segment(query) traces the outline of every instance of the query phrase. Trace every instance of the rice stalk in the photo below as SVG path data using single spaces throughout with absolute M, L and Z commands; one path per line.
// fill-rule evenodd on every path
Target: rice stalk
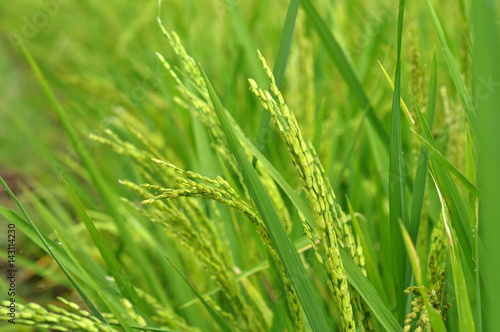
M 272 73 L 259 51 L 259 57 L 271 81 L 271 90 L 277 100 L 272 97 L 270 93 L 259 88 L 254 80 L 250 79 L 250 88 L 259 99 L 266 110 L 270 112 L 275 126 L 286 144 L 311 208 L 313 209 L 316 223 L 315 234 L 313 235 L 310 225 L 302 218 L 304 227 L 319 260 L 325 266 L 329 279 L 329 288 L 339 307 L 342 318 L 343 325 L 346 330 L 351 330 L 355 328 L 354 317 L 350 299 L 349 288 L 338 249 L 339 245 L 347 249 L 357 264 L 364 268 L 364 262 L 361 246 L 356 243 L 350 227 L 347 223 L 345 214 L 335 200 L 335 196 L 315 151 L 311 144 L 307 144 L 303 138 L 296 119 L 286 104 L 281 93 L 277 88 Z M 322 258 L 315 241 L 315 235 L 319 240 L 322 252 L 326 254 L 326 261 Z M 358 309 L 361 313 L 366 309 L 360 306 Z

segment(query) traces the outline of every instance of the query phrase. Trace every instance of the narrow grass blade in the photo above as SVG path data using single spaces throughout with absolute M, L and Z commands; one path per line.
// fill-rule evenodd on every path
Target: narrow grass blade
M 51 255 L 73 285 L 93 314 L 96 317 L 103 322 L 107 322 L 96 307 L 86 293 L 79 284 L 77 280 L 72 276 L 63 264 L 56 253 L 52 250 L 52 246 L 49 245 L 45 238 L 40 232 L 31 219 L 28 215 L 26 211 L 23 206 L 14 194 L 1 176 L 0 177 L 0 182 L 19 208 L 23 214 L 26 220 L 30 225 L 32 229 L 36 232 L 47 252 Z
M 402 328 L 394 317 L 389 309 L 385 305 L 383 301 L 370 282 L 362 273 L 355 263 L 351 258 L 349 253 L 344 248 L 340 248 L 341 257 L 349 283 L 354 287 L 366 302 L 372 313 L 382 325 L 386 331 L 397 332 L 402 330 Z
M 63 250 L 59 244 L 52 240 L 44 236 L 45 243 L 28 221 L 24 219 L 12 210 L 6 209 L 0 206 L 0 214 L 13 223 L 15 223 L 17 228 L 35 244 L 50 255 L 49 248 L 58 258 L 64 267 L 69 271 L 71 276 L 75 276 L 79 281 L 80 289 L 82 289 L 87 298 L 92 294 L 97 303 L 105 308 L 105 304 L 100 298 L 98 292 L 97 294 L 96 289 L 105 290 L 106 292 L 113 302 L 118 301 L 123 298 L 116 286 L 116 284 L 106 280 L 104 275 L 96 274 L 96 272 L 90 269 L 85 269 L 86 275 L 82 274 L 81 270 L 69 256 L 67 251 Z M 92 286 L 86 281 L 89 277 L 97 287 Z M 93 314 L 92 308 L 96 306 L 95 305 L 89 306 Z M 48 247 L 43 244 L 47 243 Z M 67 279 L 71 282 L 70 278 Z
M 421 145 L 413 189 L 410 213 L 409 232 L 412 242 L 416 243 L 420 220 L 422 213 L 427 176 L 428 166 L 428 150 Z M 431 72 L 429 89 L 426 116 L 427 123 L 429 124 L 429 129 L 432 130 L 436 106 L 437 96 L 437 64 L 436 55 L 434 51 L 432 67 Z
M 467 177 L 470 182 L 476 182 L 476 170 L 474 154 L 473 153 L 471 133 L 468 126 L 467 128 L 467 134 L 466 157 L 466 169 Z M 477 227 L 476 216 L 476 209 L 475 209 L 478 198 L 474 196 L 470 191 L 469 194 L 469 210 L 470 226 L 475 229 Z
M 405 298 L 403 292 L 406 287 L 406 262 L 403 239 L 402 240 L 399 222 L 400 219 L 407 228 L 408 224 L 408 214 L 406 204 L 406 194 L 404 160 L 402 146 L 401 123 L 400 103 L 401 97 L 400 93 L 401 77 L 401 50 L 403 23 L 405 0 L 399 0 L 399 10 L 397 40 L 397 61 L 392 108 L 391 123 L 390 150 L 389 179 L 390 230 L 391 232 L 391 249 L 393 253 L 394 279 L 396 290 L 396 300 L 398 311 L 398 320 L 403 322 L 405 315 Z
M 132 332 L 130 325 L 124 317 L 125 312 L 122 309 L 120 313 L 120 311 L 115 305 L 113 300 L 109 298 L 106 292 L 99 288 L 99 286 L 94 282 L 93 278 L 89 276 L 86 269 L 82 266 L 77 258 L 73 255 L 63 239 L 56 233 L 56 235 L 63 248 L 66 252 L 71 260 L 72 260 L 79 270 L 81 274 L 85 276 L 85 280 L 95 289 L 98 297 L 103 301 L 114 316 L 118 321 L 121 327 L 127 332 Z
M 76 281 L 79 286 L 76 290 L 81 289 L 83 293 L 79 293 L 84 301 L 88 299 L 92 305 L 89 307 L 92 313 L 94 313 L 93 308 L 97 308 L 95 312 L 99 312 L 97 306 L 101 303 L 93 304 L 91 299 L 92 291 L 83 279 L 76 267 L 66 254 L 62 249 L 59 244 L 46 237 L 44 237 L 48 247 L 44 245 L 42 239 L 28 221 L 12 210 L 4 208 L 0 206 L 0 214 L 11 223 L 15 224 L 17 229 L 19 230 L 36 245 L 50 255 L 49 248 L 58 258 L 66 269 L 71 272 L 70 276 L 77 276 L 73 280 L 65 274 L 69 285 L 73 286 L 73 281 Z
M 461 325 L 463 331 L 475 331 L 474 320 L 470 303 L 469 298 L 465 277 L 460 260 L 459 252 L 457 251 L 455 247 L 451 247 L 450 249 L 454 283 L 455 289 L 456 302 L 459 319 L 459 325 Z
M 441 45 L 446 62 L 453 81 L 470 122 L 475 126 L 475 117 L 474 108 L 471 97 L 468 91 L 465 83 L 449 47 L 446 39 L 445 34 L 438 17 L 430 0 L 424 0 L 428 12 L 440 44 Z
M 169 261 L 172 266 L 189 286 L 193 292 L 207 310 L 217 323 L 222 330 L 227 332 L 231 332 L 232 330 L 230 326 L 228 324 L 218 312 L 209 305 L 199 293 L 191 284 L 187 279 L 175 265 L 165 254 L 165 258 Z
M 389 137 L 381 122 L 378 118 L 362 85 L 351 64 L 347 59 L 343 50 L 329 29 L 327 25 L 315 8 L 311 0 L 301 0 L 302 7 L 306 14 L 311 25 L 315 29 L 323 44 L 329 56 L 358 101 L 362 110 L 366 109 L 369 122 L 374 128 L 386 148 L 388 145 Z
M 403 240 L 405 245 L 406 251 L 408 252 L 409 260 L 411 264 L 414 271 L 414 275 L 418 285 L 422 285 L 422 277 L 421 264 L 420 264 L 416 249 L 411 240 L 411 238 L 404 225 L 401 221 L 399 221 Z
M 328 329 L 325 318 L 311 287 L 308 277 L 305 272 L 299 257 L 285 231 L 277 213 L 264 187 L 242 148 L 233 128 L 210 82 L 202 70 L 210 97 L 232 152 L 239 164 L 246 184 L 255 203 L 278 254 L 297 292 L 300 301 L 313 331 L 325 331 Z
M 59 230 L 62 234 L 62 236 L 70 242 L 75 244 L 79 242 L 74 233 L 74 226 L 72 227 L 61 220 L 50 211 L 52 207 L 45 199 L 43 202 L 39 198 L 27 188 L 23 186 L 23 190 L 24 194 L 49 228 Z M 81 261 L 97 273 L 104 274 L 104 270 L 90 255 L 86 250 L 86 246 L 79 244 L 74 247 L 78 254 Z M 72 221 L 72 217 L 66 215 L 67 221 Z
M 289 4 L 285 20 L 275 61 L 273 68 L 273 74 L 275 78 L 278 89 L 280 89 L 283 82 L 292 41 L 298 9 L 299 9 L 300 0 L 291 0 Z M 260 148 L 262 147 L 270 122 L 270 113 L 264 110 L 261 120 L 257 136 L 256 146 Z M 254 155 L 252 163 L 255 167 L 256 159 Z
M 479 150 L 478 169 L 477 173 L 479 186 L 484 193 L 479 205 L 478 227 L 479 237 L 476 241 L 476 248 L 479 252 L 480 271 L 484 280 L 484 285 L 476 285 L 483 288 L 480 297 L 480 303 L 482 311 L 482 321 L 477 324 L 485 331 L 494 331 L 500 327 L 500 316 L 497 311 L 500 306 L 500 284 L 497 279 L 500 274 L 500 261 L 498 255 L 500 251 L 500 243 L 499 239 L 500 229 L 499 217 L 500 213 L 500 205 L 498 201 L 500 194 L 500 174 L 499 170 L 500 160 L 500 133 L 498 125 L 500 121 L 499 107 L 500 103 L 500 68 L 498 64 L 500 53 L 500 33 L 498 29 L 498 1 L 475 0 L 471 2 L 471 9 L 473 38 L 473 101 L 479 120 L 477 135 L 470 137 L 478 142 Z M 484 245 L 483 254 L 480 246 L 481 240 Z M 473 135 L 474 130 L 470 130 Z
M 474 258 L 476 266 L 475 271 L 476 284 L 475 287 L 475 300 L 476 304 L 475 309 L 475 313 L 476 331 L 482 332 L 482 298 L 481 293 L 483 285 L 482 284 L 480 275 L 481 267 L 480 260 L 481 258 L 479 254 L 480 252 L 478 243 L 479 237 L 477 218 L 476 213 L 477 199 L 470 192 L 469 197 L 469 212 L 471 227 L 473 230 L 473 242 Z M 467 131 L 467 172 L 470 180 L 475 181 L 476 177 L 475 171 L 474 158 L 472 150 L 472 146 L 469 129 Z
M 400 103 L 401 109 L 403 112 L 409 123 L 413 125 L 415 124 L 415 122 L 407 106 L 402 97 L 400 97 Z M 389 75 L 380 61 L 378 61 L 380 67 L 384 76 L 390 85 L 393 92 L 394 92 L 394 84 Z
M 131 282 L 127 277 L 120 264 L 109 247 L 104 240 L 85 210 L 77 196 L 65 179 L 61 176 L 63 182 L 66 188 L 69 193 L 78 213 L 83 221 L 90 235 L 109 270 L 124 297 L 133 299 L 136 295 Z M 139 298 L 137 298 L 136 303 L 140 302 Z

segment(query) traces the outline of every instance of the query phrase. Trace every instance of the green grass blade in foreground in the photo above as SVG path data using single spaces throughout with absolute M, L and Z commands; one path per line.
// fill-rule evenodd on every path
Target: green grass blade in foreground
M 405 299 L 403 291 L 407 288 L 406 264 L 406 260 L 403 240 L 401 234 L 399 223 L 400 219 L 407 228 L 408 224 L 408 214 L 406 204 L 406 194 L 404 160 L 402 146 L 401 123 L 400 103 L 401 97 L 400 93 L 401 79 L 401 50 L 404 10 L 405 0 L 399 0 L 399 10 L 397 40 L 397 61 L 392 108 L 391 123 L 390 148 L 389 181 L 390 230 L 391 234 L 391 248 L 393 255 L 394 280 L 396 289 L 396 301 L 398 316 L 398 321 L 403 322 L 405 315 Z
M 45 241 L 49 246 L 45 246 L 43 241 L 31 224 L 14 211 L 0 206 L 0 215 L 2 216 L 11 223 L 36 245 L 43 250 L 49 255 L 51 255 L 50 249 L 58 258 L 66 269 L 72 273 L 71 276 L 76 276 L 81 282 L 77 283 L 80 287 L 76 290 L 81 289 L 82 293 L 79 292 L 84 300 L 88 299 L 92 305 L 89 307 L 94 314 L 93 308 L 96 308 L 94 312 L 99 312 L 97 308 L 91 301 L 89 294 L 93 292 L 83 280 L 83 276 L 79 275 L 79 271 L 77 271 L 76 267 L 67 256 L 66 252 L 62 250 L 59 244 L 45 237 Z M 73 281 L 71 278 L 66 275 L 67 280 L 71 286 Z M 75 278 L 74 281 L 78 281 Z
M 115 306 L 114 302 L 103 289 L 100 289 L 99 287 L 89 275 L 86 269 L 82 266 L 77 258 L 73 255 L 63 239 L 56 233 L 56 235 L 63 248 L 73 262 L 79 270 L 82 275 L 85 276 L 86 280 L 96 291 L 97 296 L 103 301 L 114 316 L 118 321 L 121 327 L 127 332 L 132 332 L 132 329 L 126 319 L 124 318 L 126 314 L 124 310 L 120 310 Z
M 419 226 L 422 213 L 427 176 L 428 166 L 428 152 L 425 147 L 421 146 L 416 171 L 411 204 L 409 225 L 408 229 L 412 242 L 416 244 Z M 436 54 L 434 52 L 430 81 L 426 114 L 426 119 L 430 130 L 432 130 L 436 106 L 437 96 L 437 67 Z
M 30 223 L 13 211 L 0 206 L 0 214 L 2 215 L 16 225 L 16 227 L 36 245 L 49 254 L 50 254 L 49 249 L 56 255 L 63 265 L 70 273 L 73 276 L 80 281 L 79 285 L 85 294 L 93 295 L 95 300 L 100 300 L 99 294 L 96 293 L 96 289 L 105 289 L 107 293 L 112 299 L 112 301 L 116 302 L 123 298 L 116 286 L 116 284 L 107 280 L 105 275 L 98 274 L 94 271 L 88 268 L 85 270 L 88 275 L 97 286 L 97 288 L 90 285 L 87 281 L 86 276 L 81 273 L 81 271 L 65 250 L 63 250 L 59 244 L 49 238 L 44 237 L 48 247 L 46 247 L 42 239 L 31 225 Z M 105 304 L 106 303 L 102 302 L 97 304 L 100 305 L 104 308 Z
M 51 255 L 73 285 L 93 314 L 97 318 L 103 322 L 107 322 L 95 306 L 91 300 L 80 286 L 77 280 L 73 277 L 62 263 L 59 258 L 54 252 L 51 247 L 47 242 L 44 236 L 40 232 L 33 222 L 20 202 L 5 182 L 0 175 L 0 182 L 5 189 L 15 202 L 22 212 L 27 222 L 29 223 L 31 227 L 36 233 L 40 239 L 48 253 Z
M 120 280 L 123 282 L 116 282 L 122 294 L 127 294 L 131 299 L 130 291 L 133 287 L 125 272 L 111 250 L 106 243 L 85 210 L 77 196 L 65 179 L 61 176 L 63 182 L 66 188 L 69 193 L 78 213 L 83 221 L 92 239 L 108 268 L 115 281 Z M 105 301 L 108 306 L 109 301 Z M 79 263 L 76 260 L 74 264 Z M 82 268 L 79 269 L 83 272 Z M 88 281 L 92 283 L 92 280 Z
M 384 302 L 373 286 L 362 273 L 359 268 L 352 259 L 348 253 L 341 251 L 341 257 L 346 273 L 348 280 L 356 289 L 361 296 L 366 302 L 374 314 L 387 331 L 401 331 L 398 323 L 392 315 L 390 310 L 384 304 Z M 265 168 L 299 211 L 303 214 L 306 220 L 312 228 L 314 224 L 314 217 L 311 209 L 297 193 L 293 189 L 283 177 L 256 147 L 240 131 L 236 130 L 236 134 L 243 143 L 259 160 L 263 164 Z
M 273 68 L 273 73 L 278 88 L 279 90 L 283 82 L 292 41 L 298 9 L 300 4 L 300 0 L 291 0 L 287 12 L 278 50 Z M 256 146 L 260 149 L 262 148 L 266 133 L 267 133 L 271 117 L 269 112 L 264 111 L 261 120 L 257 136 Z M 254 155 L 252 162 L 254 166 L 257 159 Z
M 203 70 L 202 71 L 210 97 L 230 147 L 241 169 L 244 180 L 255 203 L 259 213 L 263 221 L 280 258 L 293 284 L 306 315 L 313 331 L 324 331 L 328 330 L 325 318 L 309 282 L 309 278 L 306 274 L 301 261 L 297 253 L 285 231 L 278 215 L 267 193 L 256 172 L 249 161 L 223 108 L 209 80 Z
M 350 255 L 344 248 L 340 248 L 341 257 L 347 276 L 349 282 L 364 299 L 369 307 L 372 313 L 384 327 L 385 331 L 398 332 L 402 330 L 401 327 L 394 317 L 389 309 L 385 305 L 379 295 L 368 280 L 362 273 L 350 256 Z
M 453 56 L 449 48 L 443 29 L 431 2 L 431 0 L 424 0 L 428 12 L 444 54 L 447 65 L 453 81 L 471 124 L 475 127 L 476 122 L 474 108 L 469 92 Z
M 310 23 L 318 34 L 328 54 L 333 61 L 337 69 L 359 102 L 361 110 L 367 109 L 367 117 L 384 144 L 384 147 L 388 147 L 389 137 L 381 122 L 378 118 L 363 87 L 340 45 L 330 31 L 326 23 L 321 17 L 310 0 L 302 0 L 301 3 Z
M 407 119 L 407 120 L 412 126 L 416 123 L 415 122 L 402 97 L 400 97 L 400 106 L 403 113 Z M 389 75 L 380 61 L 378 61 L 379 66 L 381 67 L 382 73 L 390 85 L 393 92 L 394 92 L 394 84 L 392 80 Z
M 182 278 L 189 286 L 196 296 L 207 310 L 217 323 L 222 330 L 227 332 L 231 332 L 232 330 L 230 326 L 228 324 L 219 313 L 208 304 L 199 293 L 191 284 L 187 279 L 175 265 L 165 254 L 165 257 Z
M 476 208 L 478 200 L 470 192 L 469 197 L 469 212 L 470 224 L 472 229 L 473 235 L 476 234 L 473 238 L 473 242 L 472 244 L 474 252 L 474 258 L 476 266 L 475 271 L 476 284 L 475 287 L 475 315 L 474 320 L 476 324 L 476 331 L 482 332 L 482 304 L 481 293 L 483 286 L 480 273 L 481 268 L 480 261 L 479 239 L 478 225 L 477 221 Z M 467 172 L 469 180 L 475 181 L 476 177 L 475 160 L 472 148 L 471 133 L 468 127 L 467 130 L 467 141 L 466 156 Z
M 422 279 L 422 275 L 419 260 L 416 249 L 414 246 L 409 233 L 407 231 L 404 225 L 400 221 L 400 226 L 406 249 L 414 274 L 415 278 L 420 289 L 420 293 L 430 319 L 432 326 L 432 330 L 436 332 L 446 332 L 446 328 L 443 320 L 440 313 L 435 309 L 431 305 L 428 300 L 426 291 L 423 286 Z
M 497 311 L 500 306 L 500 284 L 497 279 L 500 274 L 500 261 L 498 255 L 500 251 L 500 243 L 499 239 L 500 229 L 500 205 L 498 201 L 500 194 L 500 174 L 499 170 L 500 160 L 500 133 L 499 129 L 500 117 L 499 107 L 500 103 L 500 69 L 498 62 L 500 55 L 500 33 L 498 29 L 498 1 L 475 0 L 471 2 L 473 41 L 473 98 L 478 116 L 478 136 L 471 138 L 478 142 L 479 149 L 478 172 L 478 184 L 483 192 L 483 196 L 479 205 L 479 241 L 476 241 L 476 249 L 482 241 L 485 249 L 479 254 L 480 269 L 484 282 L 481 293 L 482 325 L 484 331 L 495 331 L 500 327 L 500 316 Z M 481 322 L 477 325 L 481 327 Z
M 27 187 L 21 186 L 24 194 L 28 201 L 41 218 L 48 229 L 53 229 L 58 230 L 67 241 L 75 244 L 79 242 L 72 226 L 67 223 L 69 221 L 73 222 L 73 217 L 68 215 L 64 216 L 65 222 L 62 221 L 63 217 L 59 217 L 53 214 L 52 212 L 54 208 L 45 197 L 37 197 L 43 189 L 41 190 L 37 188 L 36 194 L 30 191 Z M 104 269 L 92 258 L 85 245 L 80 244 L 74 247 L 81 261 L 98 274 L 105 274 Z
M 459 319 L 459 324 L 462 328 L 463 331 L 475 331 L 474 324 L 474 320 L 469 298 L 465 277 L 460 260 L 460 256 L 457 248 L 453 246 L 450 249 L 450 256 L 453 273 L 453 277 L 454 281 L 456 302 Z

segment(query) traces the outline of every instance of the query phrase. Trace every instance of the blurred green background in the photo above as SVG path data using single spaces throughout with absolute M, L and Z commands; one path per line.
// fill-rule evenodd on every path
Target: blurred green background
M 248 88 L 247 78 L 253 78 L 264 87 L 267 81 L 255 52 L 259 48 L 272 66 L 277 51 L 288 5 L 288 1 L 163 1 L 160 13 L 157 1 L 96 1 L 56 0 L 32 1 L 0 2 L 0 173 L 29 206 L 37 206 L 26 191 L 40 197 L 40 202 L 55 200 L 59 203 L 50 206 L 56 216 L 76 219 L 71 203 L 58 175 L 61 171 L 81 194 L 84 205 L 90 209 L 97 220 L 106 222 L 103 205 L 49 102 L 18 47 L 21 42 L 29 50 L 52 86 L 85 147 L 96 161 L 107 185 L 119 196 L 134 197 L 116 181 L 139 178 L 128 161 L 87 138 L 90 133 L 99 133 L 115 124 L 121 110 L 129 112 L 152 131 L 149 139 L 161 146 L 162 152 L 182 167 L 202 173 L 218 174 L 218 170 L 207 170 L 198 152 L 210 145 L 200 143 L 199 124 L 173 99 L 178 95 L 173 79 L 166 75 L 154 52 L 159 52 L 171 63 L 176 64 L 175 56 L 158 27 L 157 18 L 159 14 L 167 30 L 176 31 L 189 54 L 203 66 L 224 104 L 249 138 L 256 139 L 263 110 Z M 381 262 L 391 260 L 391 254 L 383 245 L 389 235 L 386 222 L 389 216 L 388 187 L 389 156 L 387 148 L 366 120 L 361 106 L 330 58 L 304 12 L 300 9 L 282 91 L 297 117 L 304 134 L 316 147 L 339 201 L 346 207 L 344 195 L 348 195 L 354 209 L 372 222 L 363 226 Z M 392 98 L 392 89 L 383 75 L 379 60 L 392 78 L 396 67 L 397 1 L 330 1 L 318 0 L 313 3 L 345 51 L 384 129 L 389 133 Z M 438 52 L 438 100 L 433 134 L 443 154 L 465 174 L 466 119 L 425 6 L 418 2 L 407 2 L 403 38 L 402 96 L 415 119 L 416 117 L 408 86 L 421 107 L 425 107 L 433 52 Z M 463 0 L 434 3 L 452 54 L 468 87 L 472 83 L 469 32 L 469 3 Z M 22 297 L 27 301 L 46 302 L 67 291 L 59 276 L 46 280 L 35 273 L 35 267 L 57 269 L 29 240 L 21 239 L 20 264 L 31 268 L 22 272 Z M 263 152 L 296 188 L 299 184 L 285 149 L 275 133 L 270 133 Z M 406 171 L 413 177 L 417 164 L 419 145 L 403 118 L 403 144 Z M 420 232 L 429 233 L 439 218 L 440 204 L 432 184 L 424 208 L 424 222 Z M 13 207 L 11 200 L 2 191 L 0 205 Z M 34 209 L 32 217 L 35 221 L 45 219 L 40 209 Z M 40 223 L 39 228 L 51 234 L 50 225 Z M 379 266 L 382 275 L 388 278 L 390 272 Z M 392 298 L 390 287 L 386 284 L 388 295 Z M 467 192 L 460 186 L 464 198 Z

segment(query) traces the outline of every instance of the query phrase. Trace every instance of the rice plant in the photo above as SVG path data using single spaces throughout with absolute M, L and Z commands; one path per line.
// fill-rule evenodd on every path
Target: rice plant
M 500 71 L 495 61 L 500 52 L 497 4 L 487 0 L 412 3 L 367 1 L 211 2 L 176 1 L 123 3 L 116 1 L 81 3 L 51 0 L 34 7 L 18 3 L 0 4 L 2 38 L 1 124 L 0 181 L 5 190 L 0 197 L 3 245 L 0 322 L 3 331 L 493 331 L 499 324 L 500 291 L 495 278 L 500 273 L 498 207 L 500 193 L 498 116 Z

